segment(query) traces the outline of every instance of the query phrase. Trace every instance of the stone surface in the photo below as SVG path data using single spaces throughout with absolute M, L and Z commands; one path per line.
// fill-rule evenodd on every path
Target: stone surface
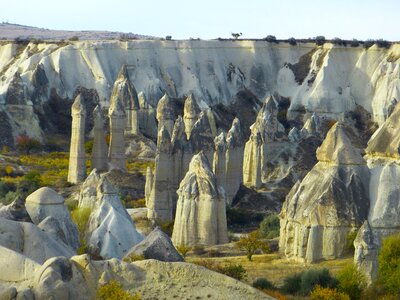
M 319 161 L 301 182 L 297 182 L 287 196 L 281 212 L 280 252 L 287 257 L 313 262 L 323 259 L 334 259 L 345 254 L 348 233 L 360 227 L 367 218 L 369 206 L 369 184 L 370 172 L 358 151 L 349 141 L 341 125 L 337 124 L 330 129 L 322 145 L 317 151 L 319 158 L 325 159 L 327 155 L 323 153 L 324 149 L 329 153 L 333 153 L 330 161 Z M 340 149 L 342 153 L 338 154 Z
M 136 230 L 135 226 L 120 199 L 115 188 L 108 181 L 105 176 L 101 176 L 96 188 L 96 201 L 88 222 L 86 234 L 86 240 L 90 253 L 99 257 L 106 258 L 121 258 L 135 245 L 140 242 L 143 238 Z M 90 203 L 90 201 L 82 201 L 82 203 Z M 93 194 L 88 198 L 93 199 Z M 87 193 L 90 190 L 86 189 Z
M 94 129 L 93 127 L 94 134 L 92 154 L 91 168 L 92 170 L 96 168 L 99 171 L 106 171 L 108 167 L 107 151 L 107 147 L 104 127 L 104 119 L 102 111 L 100 106 L 96 106 L 93 112 L 94 120 Z
M 235 118 L 230 129 L 227 134 L 226 140 L 227 144 L 226 155 L 226 181 L 225 190 L 228 204 L 232 204 L 233 199 L 239 189 L 240 185 L 243 181 L 243 165 L 244 143 L 243 136 L 239 119 Z
M 25 206 L 33 222 L 37 225 L 45 219 L 50 216 L 57 219 L 63 231 L 67 244 L 75 250 L 79 248 L 80 244 L 78 230 L 72 219 L 67 207 L 64 204 L 64 199 L 52 189 L 46 187 L 42 187 L 27 197 Z
M 32 223 L 31 217 L 29 215 L 26 209 L 25 205 L 25 201 L 22 197 L 18 196 L 16 198 L 11 204 L 4 206 L 0 208 L 0 217 L 8 219 L 15 221 L 29 222 Z
M 214 157 L 213 162 L 212 170 L 217 180 L 217 184 L 221 187 L 222 187 L 225 193 L 226 189 L 226 150 L 227 146 L 226 141 L 226 135 L 223 131 L 221 134 L 216 137 L 214 141 L 215 145 Z
M 71 133 L 70 152 L 69 165 L 68 178 L 68 182 L 73 183 L 79 183 L 83 181 L 86 177 L 86 164 L 85 141 L 85 126 L 86 110 L 83 101 L 80 94 L 76 98 L 71 108 L 72 122 Z
M 40 264 L 52 257 L 57 256 L 61 256 L 70 257 L 76 253 L 68 245 L 56 240 L 50 235 L 31 223 L 11 221 L 11 220 L 0 218 L 0 245 L 4 247 L 19 253 Z
M 126 170 L 125 143 L 124 132 L 126 124 L 126 115 L 123 98 L 122 98 L 119 93 L 116 89 L 111 96 L 109 109 L 108 114 L 110 121 L 110 140 L 108 156 L 111 168 Z
M 185 131 L 188 138 L 190 138 L 191 131 L 193 126 L 197 120 L 201 111 L 193 94 L 189 94 L 189 95 L 186 99 L 184 105 L 184 112 L 183 117 L 185 125 Z
M 153 173 L 151 167 L 147 167 L 146 174 L 145 192 L 145 196 L 146 206 L 150 198 L 151 191 L 153 186 L 153 179 L 154 181 Z
M 183 257 L 180 255 L 172 243 L 171 239 L 157 226 L 143 241 L 133 247 L 125 256 L 125 258 L 135 257 L 142 256 L 146 259 L 156 259 L 162 261 L 169 262 L 173 262 L 184 261 Z
M 139 120 L 139 128 L 141 133 L 146 136 L 153 139 L 156 139 L 158 130 L 157 129 L 156 116 L 156 112 L 153 106 L 149 104 L 145 95 L 144 92 L 140 92 L 138 95 L 139 104 L 140 108 L 138 112 Z
M 170 98 L 167 93 L 165 93 L 162 98 L 158 101 L 156 115 L 156 117 L 158 121 L 158 128 L 159 132 L 162 127 L 165 127 L 171 137 L 176 116 L 175 115 L 175 106 L 173 102 Z
M 188 246 L 201 245 L 212 245 L 228 243 L 227 231 L 226 210 L 226 204 L 225 193 L 217 184 L 215 175 L 211 171 L 211 167 L 204 153 L 201 152 L 192 158 L 188 171 L 181 183 L 177 192 L 179 196 L 177 206 L 173 233 L 172 238 L 174 245 L 179 245 L 184 244 Z

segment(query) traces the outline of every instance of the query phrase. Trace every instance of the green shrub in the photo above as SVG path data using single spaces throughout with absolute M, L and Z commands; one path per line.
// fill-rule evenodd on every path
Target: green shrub
M 346 237 L 346 248 L 352 252 L 354 252 L 354 241 L 357 235 L 358 230 L 353 230 L 349 232 Z
M 379 264 L 378 273 L 378 279 L 386 288 L 388 294 L 397 295 L 399 294 L 400 280 L 400 234 L 396 234 L 388 237 L 383 240 L 382 246 L 379 252 L 378 259 Z
M 260 233 L 263 238 L 271 239 L 279 236 L 280 230 L 280 222 L 278 214 L 271 214 L 267 216 L 266 216 L 262 222 L 260 224 Z
M 75 208 L 71 213 L 71 217 L 73 221 L 77 226 L 79 233 L 80 242 L 81 246 L 78 250 L 78 254 L 82 254 L 87 252 L 87 247 L 85 239 L 85 235 L 87 224 L 89 220 L 91 212 L 90 208 Z
M 264 290 L 272 290 L 276 289 L 276 288 L 273 283 L 268 280 L 264 278 L 257 278 L 252 284 L 253 287 L 259 289 Z
M 325 269 L 312 269 L 304 271 L 299 274 L 292 275 L 284 279 L 284 283 L 282 287 L 282 291 L 289 294 L 305 296 L 309 295 L 314 288 L 318 285 L 322 287 L 337 288 L 338 282 L 336 278 L 332 277 L 328 269 L 324 268 Z
M 93 142 L 94 144 L 93 140 L 90 140 L 86 142 L 84 146 L 85 147 L 85 151 L 87 154 L 91 154 L 92 152 L 93 146 Z
M 319 46 L 323 45 L 324 44 L 326 40 L 324 36 L 317 36 L 315 39 L 316 44 Z
M 333 288 L 325 288 L 318 285 L 313 289 L 313 290 L 310 295 L 310 299 L 313 300 L 350 300 L 349 296 L 348 295 Z
M 339 282 L 338 287 L 338 291 L 347 294 L 351 300 L 356 300 L 361 299 L 362 292 L 366 287 L 366 279 L 364 275 L 357 269 L 355 265 L 351 264 L 342 269 L 337 276 Z
M 96 296 L 96 299 L 101 300 L 140 300 L 141 298 L 139 294 L 137 294 L 133 295 L 126 291 L 124 291 L 120 283 L 114 280 L 113 280 L 102 286 L 98 289 Z
M 0 198 L 2 198 L 6 196 L 9 192 L 15 192 L 16 190 L 15 184 L 10 183 L 6 182 L 4 182 L 0 180 Z
M 218 268 L 217 271 L 218 272 L 220 273 L 236 279 L 238 280 L 242 280 L 243 279 L 247 276 L 246 271 L 242 265 L 238 264 L 228 264 L 230 265 L 223 266 Z
M 269 247 L 267 243 L 265 241 L 261 240 L 260 232 L 259 231 L 255 231 L 250 233 L 245 236 L 242 236 L 236 244 L 235 244 L 237 248 L 246 252 L 246 255 L 249 261 L 251 261 L 253 256 L 257 251 L 261 251 L 265 253 L 269 253 Z

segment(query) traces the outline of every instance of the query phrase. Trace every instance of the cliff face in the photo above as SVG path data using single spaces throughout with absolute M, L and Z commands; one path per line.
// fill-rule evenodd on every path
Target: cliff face
M 389 49 L 380 49 L 373 45 L 370 49 L 333 46 L 329 44 L 317 48 L 314 44 L 300 44 L 294 47 L 284 43 L 272 44 L 263 41 L 182 41 L 138 40 L 125 42 L 115 41 L 45 43 L 22 45 L 8 43 L 0 45 L 0 103 L 15 107 L 15 101 L 9 102 L 15 92 L 15 80 L 19 75 L 22 80 L 19 84 L 23 90 L 17 93 L 24 93 L 25 104 L 29 107 L 33 106 L 40 111 L 41 104 L 49 99 L 52 92 L 63 99 L 73 99 L 77 88 L 82 87 L 97 91 L 101 104 L 107 107 L 114 82 L 122 65 L 126 64 L 130 79 L 138 92 L 143 91 L 153 106 L 165 91 L 173 97 L 179 98 L 192 92 L 198 100 L 200 106 L 204 107 L 219 103 L 228 104 L 239 91 L 249 89 L 260 99 L 269 94 L 278 94 L 291 100 L 289 112 L 308 110 L 340 117 L 340 113 L 355 109 L 356 104 L 360 105 L 372 114 L 375 121 L 382 123 L 394 99 L 400 99 L 400 45 L 394 45 Z M 34 135 L 40 135 L 40 129 L 33 133 L 31 124 L 13 124 L 16 117 L 9 113 L 9 122 L 15 131 L 21 132 L 25 131 Z M 11 111 L 2 105 L 2 111 Z M 29 118 L 31 123 L 39 120 Z

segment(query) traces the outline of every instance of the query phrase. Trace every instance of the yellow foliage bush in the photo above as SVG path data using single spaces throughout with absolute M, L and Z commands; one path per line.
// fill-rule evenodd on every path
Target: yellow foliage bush
M 113 280 L 102 286 L 98 289 L 96 296 L 96 299 L 101 300 L 140 300 L 141 296 L 137 293 L 133 295 L 126 291 L 124 291 L 120 283 L 114 280 Z
M 318 285 L 317 285 L 311 293 L 310 295 L 310 299 L 313 300 L 350 300 L 350 298 L 347 294 L 340 292 L 339 293 L 336 289 L 330 288 L 324 288 Z

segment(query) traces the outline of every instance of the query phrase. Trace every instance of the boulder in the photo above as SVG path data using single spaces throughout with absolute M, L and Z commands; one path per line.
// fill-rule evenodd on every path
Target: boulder
M 26 200 L 26 208 L 33 222 L 37 225 L 49 216 L 53 217 L 57 219 L 64 233 L 68 245 L 72 247 L 72 249 L 78 249 L 80 245 L 78 229 L 72 220 L 69 212 L 67 206 L 64 205 L 64 198 L 53 190 L 47 187 L 42 187 L 28 196 Z
M 125 256 L 125 258 L 128 258 L 136 256 L 142 256 L 146 259 L 156 259 L 162 261 L 169 262 L 173 262 L 184 261 L 183 257 L 180 255 L 172 243 L 171 239 L 157 226 L 143 241 L 133 247 Z
M 22 197 L 18 196 L 11 204 L 4 206 L 0 208 L 0 217 L 16 221 L 28 222 L 32 223 L 31 217 L 29 215 L 26 209 L 25 205 L 25 201 Z

